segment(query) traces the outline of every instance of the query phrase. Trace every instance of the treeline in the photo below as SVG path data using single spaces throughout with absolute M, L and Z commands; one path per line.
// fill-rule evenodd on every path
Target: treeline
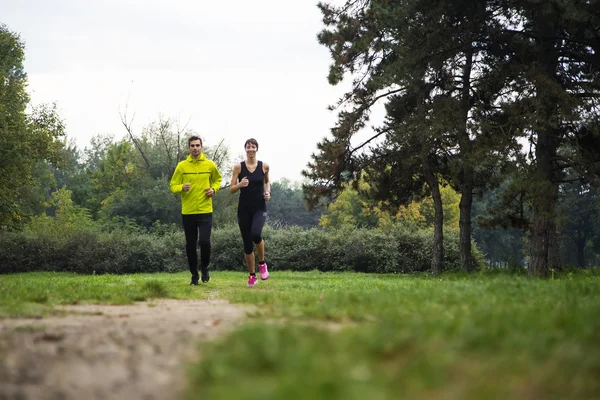
M 181 224 L 181 205 L 179 197 L 169 191 L 169 181 L 177 162 L 187 155 L 187 136 L 197 133 L 188 131 L 179 133 L 171 127 L 171 121 L 162 119 L 145 128 L 142 134 L 135 138 L 137 145 L 133 145 L 131 139 L 116 140 L 111 137 L 94 137 L 90 146 L 79 152 L 75 146 L 65 146 L 57 151 L 62 161 L 61 165 L 44 162 L 36 163 L 34 175 L 25 191 L 21 191 L 20 220 L 26 221 L 38 215 L 56 216 L 56 204 L 52 201 L 53 196 L 69 197 L 74 206 L 89 214 L 91 220 L 107 226 L 134 225 L 147 232 L 155 224 Z M 273 197 L 269 204 L 269 222 L 276 226 L 299 226 L 305 228 L 317 226 L 322 210 L 307 210 L 300 185 L 284 179 L 272 183 Z M 227 189 L 233 163 L 228 147 L 221 143 L 216 146 L 206 146 L 205 151 L 208 157 L 215 160 L 224 178 L 222 183 L 223 187 L 214 197 L 214 228 L 219 228 L 236 222 L 237 198 L 239 194 L 231 195 Z
M 89 146 L 80 149 L 66 139 L 65 126 L 55 106 L 31 104 L 27 89 L 27 75 L 23 68 L 25 46 L 18 34 L 10 31 L 6 25 L 0 25 L 0 226 L 2 231 L 21 230 L 38 216 L 56 217 L 58 204 L 73 203 L 67 209 L 89 216 L 89 220 L 107 227 L 134 225 L 148 232 L 154 224 L 179 224 L 181 220 L 180 199 L 168 191 L 168 183 L 177 163 L 187 155 L 187 137 L 198 133 L 182 127 L 172 120 L 161 116 L 138 132 L 134 131 L 127 113 L 122 114 L 124 139 L 115 139 L 115 134 L 94 136 Z M 321 210 L 307 211 L 300 186 L 287 180 L 273 183 L 273 200 L 270 204 L 270 223 L 279 226 L 300 226 L 306 228 L 317 226 Z M 242 159 L 243 154 L 233 155 L 225 142 L 215 143 L 204 137 L 206 154 L 217 163 L 224 177 L 223 186 L 228 185 L 233 163 Z M 217 228 L 236 221 L 235 215 L 237 198 L 224 189 L 216 195 L 214 223 Z
M 588 74 L 569 78 L 588 88 L 568 121 L 546 113 L 555 123 L 556 148 L 546 155 L 534 149 L 550 133 L 532 124 L 526 108 L 532 98 L 540 102 L 557 100 L 533 96 L 536 86 L 523 71 L 532 67 L 507 47 L 504 64 L 512 60 L 510 72 L 484 58 L 493 50 L 478 50 L 468 75 L 466 69 L 468 42 L 451 35 L 452 27 L 432 24 L 436 17 L 452 12 L 444 6 L 415 25 L 403 5 L 364 2 L 337 15 L 322 4 L 328 27 L 319 38 L 335 54 L 346 50 L 334 46 L 348 34 L 366 35 L 374 26 L 363 32 L 359 29 L 368 21 L 383 31 L 391 28 L 393 12 L 407 24 L 394 35 L 415 35 L 421 25 L 447 33 L 443 40 L 418 49 L 402 47 L 399 36 L 386 36 L 386 63 L 378 70 L 368 70 L 368 86 L 357 85 L 348 98 L 357 108 L 340 113 L 340 121 L 306 170 L 303 184 L 283 180 L 273 183 L 266 234 L 270 241 L 269 254 L 280 268 L 393 272 L 479 268 L 484 265 L 521 270 L 544 250 L 548 268 L 597 265 L 600 257 L 600 202 L 596 185 L 598 159 L 594 158 L 597 108 L 580 109 L 596 98 L 596 63 L 591 61 Z M 187 138 L 195 133 L 162 115 L 136 133 L 126 115 L 122 115 L 124 139 L 99 134 L 82 150 L 65 139 L 65 127 L 54 106 L 31 105 L 26 91 L 27 77 L 23 69 L 24 43 L 3 24 L 0 28 L 0 164 L 1 272 L 38 269 L 95 272 L 169 271 L 184 268 L 180 200 L 168 191 L 168 182 L 178 161 L 187 155 Z M 214 198 L 215 268 L 241 268 L 236 218 L 237 197 L 224 188 Z M 350 146 L 350 138 L 367 121 L 369 105 L 379 91 L 402 83 L 388 98 L 386 124 L 375 132 L 379 140 L 365 152 Z M 243 153 L 234 154 L 225 142 L 213 143 L 204 136 L 206 154 L 218 164 L 227 186 L 233 163 L 243 158 Z M 334 84 L 342 77 L 335 74 L 350 68 L 344 56 L 333 63 L 331 80 Z M 479 70 L 488 64 L 509 74 L 496 82 Z M 442 52 L 435 71 L 431 54 L 454 40 L 464 46 Z M 487 14 L 466 16 L 458 9 L 455 21 L 483 21 Z M 354 50 L 374 51 L 374 35 Z M 487 31 L 486 46 L 506 43 Z M 530 139 L 531 151 L 522 151 L 521 139 Z M 472 81 L 467 89 L 458 77 L 460 72 Z M 522 80 L 523 87 L 506 85 L 507 79 Z M 527 47 L 533 58 L 538 44 L 534 39 Z M 526 24 L 514 31 L 523 34 L 535 29 Z M 550 166 L 536 162 L 541 157 L 554 159 Z M 510 98 L 508 89 L 522 90 L 517 98 Z M 550 195 L 551 204 L 540 208 L 539 202 Z M 399 76 L 392 70 L 400 65 L 407 69 Z M 454 120 L 456 115 L 467 115 L 466 119 Z M 535 237 L 544 232 L 544 242 Z M 590 49 L 586 44 L 579 55 Z
M 600 22 L 599 2 L 570 0 L 386 1 L 349 0 L 319 3 L 324 25 L 317 38 L 332 54 L 328 80 L 333 86 L 344 80 L 352 81 L 350 88 L 332 108 L 339 110 L 339 117 L 329 136 L 318 144 L 318 150 L 304 174 L 311 180 L 306 191 L 313 203 L 335 197 L 349 185 L 360 191 L 371 207 L 382 207 L 394 214 L 413 201 L 432 197 L 435 214 L 432 272 L 443 270 L 444 210 L 439 187 L 450 185 L 460 194 L 459 215 L 461 265 L 467 271 L 474 269 L 472 239 L 487 237 L 481 227 L 502 227 L 512 230 L 503 238 L 516 245 L 511 253 L 519 263 L 518 246 L 524 248 L 529 274 L 546 278 L 551 270 L 572 262 L 584 266 L 597 261 L 598 237 L 598 205 L 597 188 L 600 184 Z M 380 104 L 385 106 L 385 119 L 362 141 L 356 136 L 367 126 L 373 107 Z M 492 241 L 484 246 L 496 263 L 499 254 Z M 477 211 L 481 199 L 493 207 Z M 521 244 L 518 232 L 524 236 Z

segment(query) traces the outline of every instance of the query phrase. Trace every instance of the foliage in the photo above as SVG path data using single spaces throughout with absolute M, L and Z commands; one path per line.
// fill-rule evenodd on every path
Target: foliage
M 319 209 L 308 210 L 304 198 L 301 186 L 286 179 L 282 179 L 271 183 L 271 198 L 267 206 L 269 215 L 268 219 L 272 224 L 279 223 L 285 226 L 298 226 L 304 228 L 309 228 L 317 226 L 319 222 L 319 218 L 323 211 Z
M 387 230 L 397 223 L 412 224 L 424 228 L 432 228 L 434 223 L 434 212 L 432 198 L 425 198 L 420 201 L 413 201 L 399 206 L 395 212 L 393 206 L 382 201 L 376 202 L 369 198 L 368 192 L 370 185 L 365 182 L 361 182 L 356 190 L 350 185 L 344 185 L 343 190 L 334 201 L 328 204 L 326 210 L 320 217 L 319 224 L 323 229 L 330 231 L 355 228 L 372 228 L 376 227 L 383 230 Z M 445 186 L 440 189 L 442 200 L 444 216 L 444 223 L 447 227 L 458 228 L 458 221 L 460 196 L 451 186 Z
M 426 0 L 397 2 L 349 0 L 319 4 L 325 27 L 318 36 L 319 42 L 330 50 L 332 62 L 329 71 L 329 82 L 334 85 L 347 78 L 352 78 L 351 87 L 333 108 L 339 108 L 338 119 L 329 136 L 317 145 L 318 151 L 305 174 L 312 182 L 306 186 L 308 199 L 337 195 L 348 182 L 357 183 L 366 170 L 373 188 L 371 198 L 410 203 L 410 196 L 419 195 L 422 185 L 413 185 L 429 167 L 461 192 L 461 256 L 468 271 L 472 195 L 500 184 L 506 172 L 520 171 L 520 188 L 528 196 L 532 206 L 531 245 L 532 275 L 547 276 L 550 244 L 556 227 L 555 212 L 558 185 L 565 169 L 572 168 L 584 179 L 598 183 L 598 101 L 600 85 L 600 70 L 597 56 L 599 32 L 591 28 L 600 22 L 595 2 L 537 2 L 525 1 L 433 2 Z M 366 128 L 373 106 L 385 104 L 386 118 L 362 143 L 354 140 L 356 133 Z M 532 147 L 526 157 L 520 150 L 519 140 L 528 137 Z
M 377 216 L 372 213 L 367 207 L 366 203 L 360 195 L 358 191 L 354 190 L 349 186 L 345 186 L 343 190 L 337 197 L 334 202 L 328 204 L 326 212 L 320 217 L 319 225 L 326 230 L 338 230 L 344 228 L 351 228 L 372 227 L 377 226 Z
M 459 209 L 460 195 L 450 186 L 447 185 L 440 187 L 440 191 L 443 207 L 444 225 L 449 227 L 458 228 L 459 224 Z M 425 198 L 420 203 L 420 213 L 424 218 L 425 226 L 431 227 L 433 226 L 434 214 L 433 202 L 431 198 Z
M 179 271 L 187 269 L 183 231 L 178 226 L 156 223 L 148 230 L 143 230 L 136 224 L 129 224 L 125 221 L 102 225 L 92 221 L 88 211 L 71 202 L 68 191 L 61 190 L 53 194 L 52 206 L 55 210 L 56 217 L 40 216 L 32 219 L 22 232 L 7 232 L 0 234 L 0 273 L 35 271 L 63 271 L 83 273 L 111 273 L 115 274 L 145 272 Z M 306 230 L 298 227 L 277 228 L 267 225 L 263 233 L 266 243 L 267 258 L 275 270 L 289 270 L 354 271 L 378 273 L 406 273 L 426 270 L 431 256 L 432 234 L 430 230 L 397 224 L 388 230 L 366 229 L 342 229 L 330 232 L 315 228 Z M 213 230 L 211 269 L 245 271 L 242 243 L 237 225 L 232 224 Z M 459 268 L 458 235 L 456 229 L 448 229 L 445 247 L 447 269 Z M 483 259 L 479 258 L 479 266 L 483 265 Z
M 56 111 L 56 107 L 44 105 L 32 106 L 28 113 L 27 108 L 30 104 L 30 99 L 26 92 L 27 76 L 23 68 L 24 46 L 18 35 L 12 32 L 4 25 L 0 23 L 0 190 L 0 226 L 11 227 L 17 226 L 23 215 L 19 199 L 21 192 L 30 190 L 35 165 L 40 161 L 47 160 L 55 163 L 59 161 L 59 151 L 62 145 L 59 139 L 64 133 L 64 126 Z
M 561 191 L 559 195 L 558 216 L 557 218 L 562 247 L 561 260 L 566 264 L 571 264 L 580 267 L 586 267 L 590 265 L 586 260 L 586 254 L 593 255 L 595 246 L 600 249 L 600 231 L 598 223 L 600 222 L 600 192 L 598 188 L 576 182 L 568 184 L 561 185 Z
M 101 155 L 96 169 L 91 172 L 91 193 L 87 200 L 89 207 L 94 213 L 98 213 L 103 206 L 110 202 L 109 197 L 116 191 L 123 191 L 131 189 L 143 175 L 143 172 L 136 163 L 134 150 L 129 142 L 125 141 L 110 144 L 105 148 L 105 152 Z
M 90 274 L 174 271 L 180 270 L 186 265 L 184 253 L 181 244 L 183 240 L 181 232 L 174 233 L 163 229 L 159 234 L 142 234 L 125 230 L 121 223 L 117 229 L 110 231 L 103 230 L 101 226 L 93 221 L 88 210 L 74 204 L 71 199 L 71 193 L 64 188 L 53 193 L 49 206 L 53 208 L 55 217 L 43 215 L 34 217 L 26 224 L 21 232 L 7 232 L 0 234 L 0 273 L 32 271 L 64 271 Z
M 181 219 L 181 205 L 179 199 L 174 196 L 167 190 L 165 190 L 165 181 L 161 179 L 153 179 L 149 177 L 141 177 L 132 183 L 130 187 L 121 189 L 117 188 L 113 190 L 109 196 L 103 200 L 101 209 L 98 215 L 100 220 L 110 220 L 114 218 L 121 219 L 129 219 L 143 229 L 150 229 L 156 221 L 168 224 L 173 223 L 180 223 Z

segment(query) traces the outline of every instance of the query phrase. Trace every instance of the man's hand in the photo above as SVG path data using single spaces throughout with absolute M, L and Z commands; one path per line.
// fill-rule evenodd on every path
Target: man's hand
M 205 192 L 206 192 L 206 196 L 209 197 L 213 197 L 215 193 L 215 192 L 213 188 L 207 188 Z
M 185 183 L 182 188 L 182 189 L 184 192 L 188 192 L 189 191 L 191 187 L 191 183 Z

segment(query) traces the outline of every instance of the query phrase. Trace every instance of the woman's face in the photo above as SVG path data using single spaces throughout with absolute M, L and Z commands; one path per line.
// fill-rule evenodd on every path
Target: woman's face
M 250 157 L 255 156 L 258 149 L 256 145 L 252 143 L 248 143 L 245 147 L 246 155 Z

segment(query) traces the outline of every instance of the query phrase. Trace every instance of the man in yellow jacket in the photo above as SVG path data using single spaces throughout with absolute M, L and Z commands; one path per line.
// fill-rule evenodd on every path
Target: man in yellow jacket
M 188 141 L 189 154 L 186 159 L 178 163 L 170 182 L 170 192 L 181 195 L 182 205 L 182 219 L 186 242 L 186 251 L 189 267 L 192 277 L 190 285 L 198 285 L 199 276 L 198 271 L 198 259 L 196 246 L 198 242 L 200 249 L 200 266 L 202 282 L 207 283 L 210 279 L 209 269 L 211 246 L 210 238 L 212 227 L 212 198 L 221 186 L 222 177 L 216 165 L 212 160 L 208 160 L 206 156 L 202 151 L 202 140 L 196 136 L 191 136 Z

